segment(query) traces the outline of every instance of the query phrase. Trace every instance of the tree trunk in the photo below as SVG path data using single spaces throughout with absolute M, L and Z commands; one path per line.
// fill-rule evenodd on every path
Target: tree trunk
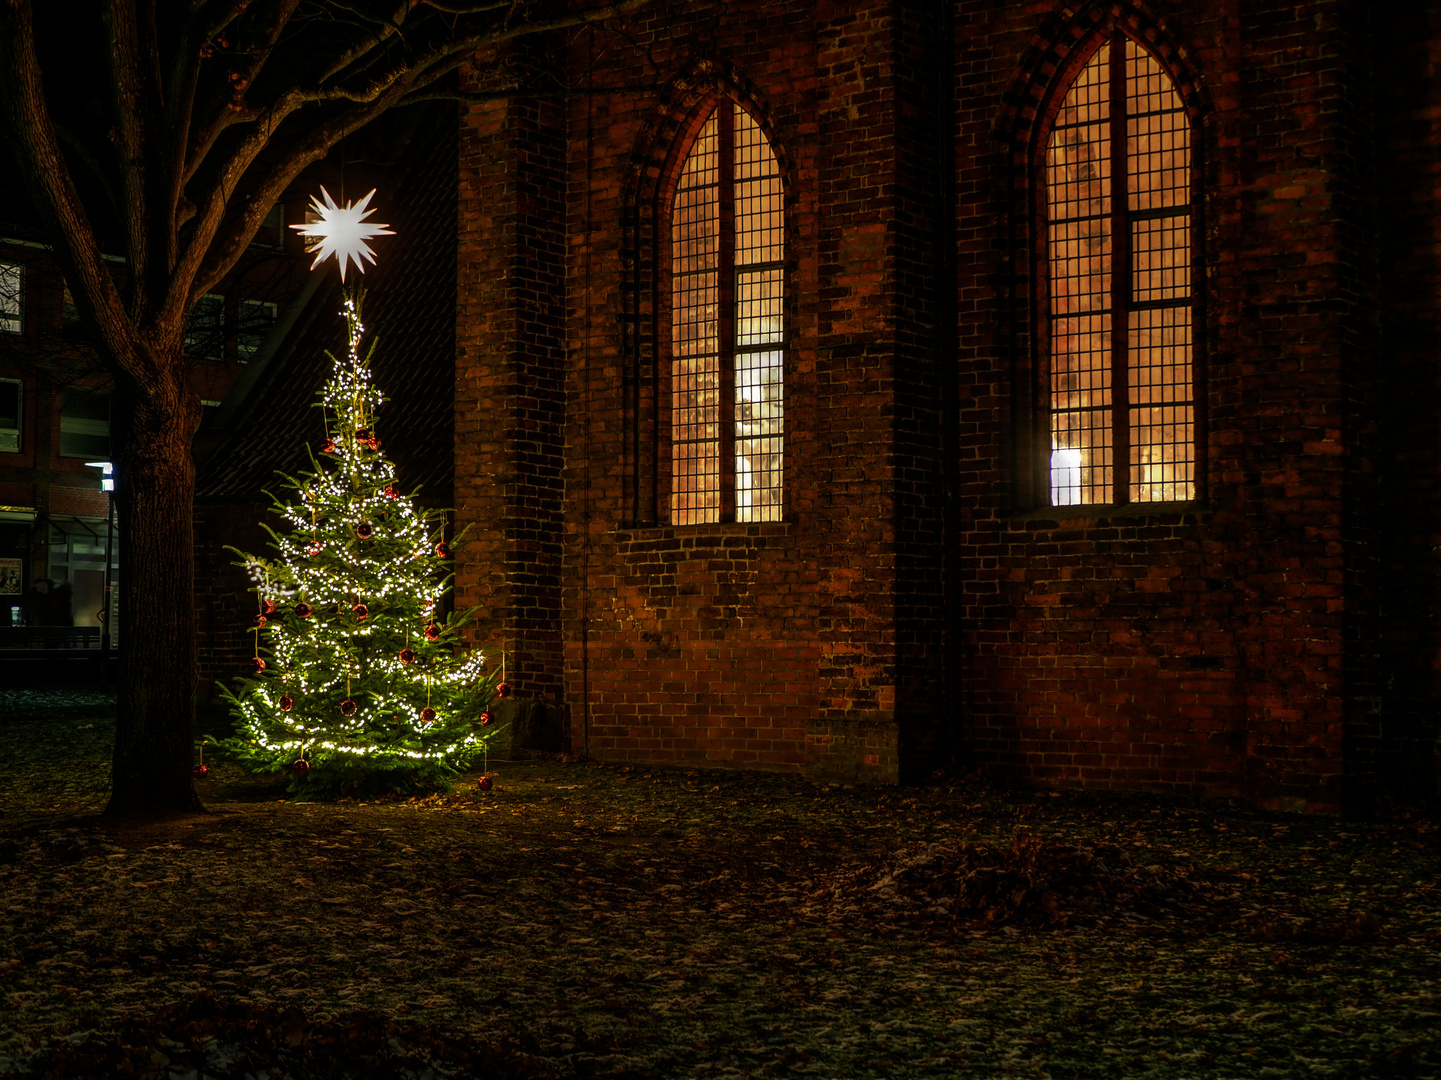
M 197 664 L 192 509 L 195 475 L 191 446 L 199 418 L 199 404 L 177 375 L 178 384 L 141 398 L 118 387 L 113 409 L 119 443 L 116 492 L 121 541 L 118 716 L 109 814 L 145 814 L 202 811 L 192 779 Z

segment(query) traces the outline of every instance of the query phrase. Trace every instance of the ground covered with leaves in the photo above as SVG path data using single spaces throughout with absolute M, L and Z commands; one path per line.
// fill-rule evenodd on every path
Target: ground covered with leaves
M 813 1077 L 1441 1077 L 1441 851 L 1435 817 L 1419 814 L 1366 823 L 1249 812 L 1234 805 L 1098 793 L 1013 791 L 960 780 L 917 789 L 816 785 L 792 776 L 548 762 L 494 763 L 495 787 L 409 801 L 295 804 L 223 761 L 200 786 L 211 813 L 157 824 L 102 819 L 114 706 L 98 694 L 0 694 L 0 1075 L 254 1078 L 371 1076 L 536 1078 Z

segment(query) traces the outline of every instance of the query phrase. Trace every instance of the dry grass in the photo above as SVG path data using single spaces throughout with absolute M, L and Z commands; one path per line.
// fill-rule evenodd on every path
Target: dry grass
M 972 783 L 919 789 L 829 788 L 769 775 L 549 763 L 497 764 L 495 789 L 403 803 L 291 804 L 223 762 L 203 786 L 211 814 L 156 824 L 102 820 L 109 719 L 103 698 L 0 694 L 0 1046 L 0 1072 L 173 1077 L 387 1076 L 608 1077 L 1424 1077 L 1441 1075 L 1441 915 L 1434 819 L 1364 824 L 1250 813 L 1232 806 L 1083 793 L 1007 792 Z

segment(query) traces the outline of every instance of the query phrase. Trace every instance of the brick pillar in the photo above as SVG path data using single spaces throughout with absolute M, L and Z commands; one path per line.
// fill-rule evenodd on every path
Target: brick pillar
M 454 498 L 459 525 L 470 524 L 469 545 L 457 556 L 456 607 L 479 606 L 477 644 L 507 651 L 507 674 L 519 697 L 559 705 L 561 680 L 559 593 L 564 389 L 563 372 L 564 120 L 557 105 L 514 100 L 472 105 L 461 129 Z
M 821 213 L 817 230 L 816 342 L 812 405 L 815 426 L 827 449 L 816 471 L 815 527 L 821 571 L 818 629 L 820 709 L 806 727 L 814 774 L 850 769 L 882 767 L 891 779 L 896 775 L 898 750 L 897 567 L 912 555 L 899 549 L 897 523 L 907 502 L 898 473 L 904 462 L 895 449 L 899 404 L 897 339 L 902 323 L 911 328 L 907 294 L 916 284 L 900 255 L 902 235 L 896 134 L 912 101 L 901 102 L 911 57 L 898 55 L 915 47 L 908 9 L 887 3 L 816 5 L 819 145 L 817 155 Z
M 1235 343 L 1236 354 L 1216 356 L 1214 429 L 1233 434 L 1212 470 L 1218 525 L 1238 530 L 1233 577 L 1242 583 L 1245 626 L 1237 632 L 1247 671 L 1246 784 L 1254 802 L 1294 809 L 1338 807 L 1345 773 L 1371 774 L 1369 667 L 1356 653 L 1370 603 L 1367 467 L 1370 446 L 1368 392 L 1362 376 L 1369 339 L 1366 285 L 1371 268 L 1359 216 L 1366 133 L 1355 112 L 1361 54 L 1354 24 L 1359 12 L 1352 0 L 1334 0 L 1300 9 L 1279 3 L 1255 5 L 1239 46 L 1241 157 L 1237 214 L 1222 214 L 1222 245 L 1236 254 L 1218 277 L 1219 288 L 1244 298 L 1220 333 Z

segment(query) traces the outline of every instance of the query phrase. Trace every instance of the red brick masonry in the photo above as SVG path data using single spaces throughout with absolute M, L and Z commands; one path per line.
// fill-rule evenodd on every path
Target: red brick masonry
M 460 605 L 477 604 L 512 654 L 515 684 L 563 712 L 571 747 L 601 758 L 721 764 L 893 781 L 957 763 L 1034 781 L 1244 797 L 1262 805 L 1315 810 L 1434 786 L 1438 590 L 1437 167 L 1430 50 L 1441 43 L 1436 14 L 1387 0 L 1103 2 L 769 2 L 743 0 L 633 18 L 627 35 L 581 33 L 561 54 L 528 57 L 592 82 L 594 94 L 468 105 L 462 131 L 455 501 L 479 538 L 459 567 Z M 1030 181 L 1039 128 L 1067 55 L 1114 21 L 1158 56 L 1197 122 L 1203 236 L 1197 236 L 1202 497 L 1183 505 L 1046 509 L 1034 459 L 1040 393 L 1032 305 L 1035 200 Z M 787 189 L 785 521 L 672 528 L 666 521 L 666 288 L 655 232 L 675 157 L 713 100 L 738 100 L 772 138 Z

